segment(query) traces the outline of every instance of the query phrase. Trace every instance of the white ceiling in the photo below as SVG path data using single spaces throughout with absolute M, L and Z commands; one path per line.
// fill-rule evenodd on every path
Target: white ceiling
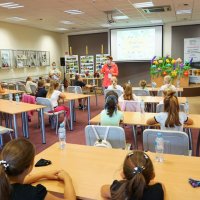
M 95 30 L 102 29 L 101 24 L 107 23 L 107 16 L 105 11 L 115 10 L 119 11 L 114 15 L 119 15 L 121 13 L 128 16 L 130 19 L 122 20 L 117 20 L 116 23 L 112 24 L 112 27 L 117 27 L 147 25 L 153 25 L 149 20 L 161 19 L 164 24 L 185 21 L 191 21 L 195 23 L 199 23 L 200 19 L 200 0 L 152 0 L 155 6 L 167 5 L 171 5 L 171 11 L 151 14 L 146 14 L 141 11 L 141 9 L 137 9 L 131 4 L 142 2 L 149 1 L 147 0 L 13 0 L 12 2 L 25 6 L 23 8 L 11 9 L 4 8 L 0 7 L 0 21 L 13 23 L 20 24 L 33 27 L 51 31 L 62 32 L 70 32 Z M 78 15 L 71 15 L 63 12 L 70 9 L 76 9 L 80 10 L 84 12 L 84 14 Z M 192 9 L 192 14 L 176 15 L 176 10 L 180 9 Z M 27 19 L 28 20 L 17 22 L 12 22 L 6 18 L 19 17 Z M 59 23 L 64 20 L 72 21 L 75 24 L 66 25 Z M 67 28 L 67 31 L 59 31 L 55 28 Z M 0 3 L 10 2 L 12 0 L 0 0 Z

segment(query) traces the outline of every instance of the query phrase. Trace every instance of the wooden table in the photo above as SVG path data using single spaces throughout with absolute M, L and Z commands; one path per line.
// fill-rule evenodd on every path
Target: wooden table
M 142 100 L 146 103 L 158 103 L 163 100 L 163 97 L 161 96 L 137 96 L 138 100 L 141 101 Z M 180 104 L 184 104 L 186 101 L 186 97 L 178 97 L 178 100 Z
M 125 110 L 124 115 L 124 119 L 122 123 L 125 124 L 133 126 L 134 143 L 137 149 L 137 136 L 136 125 L 145 126 L 151 126 L 146 123 L 146 122 L 148 119 L 153 117 L 158 113 L 151 113 L 147 112 L 143 113 L 137 112 L 126 112 Z M 189 117 L 193 120 L 193 124 L 191 125 L 184 125 L 184 128 L 193 129 L 200 129 L 200 115 L 198 114 L 189 114 Z M 91 119 L 90 122 L 92 124 L 100 124 L 100 114 L 98 114 L 98 115 Z M 192 147 L 192 138 L 191 134 L 189 134 L 190 140 L 191 149 Z M 159 126 L 159 124 L 155 124 L 157 125 L 151 125 L 154 126 Z
M 71 175 L 75 189 L 77 197 L 83 199 L 98 200 L 102 199 L 100 195 L 100 189 L 103 184 L 111 184 L 114 179 L 118 179 L 122 168 L 122 164 L 125 157 L 128 152 L 120 149 L 108 149 L 72 144 L 67 144 L 65 150 L 60 150 L 57 143 L 54 144 L 36 156 L 35 162 L 42 158 L 44 158 L 52 161 L 52 164 L 46 167 L 34 168 L 32 173 L 41 172 L 45 172 L 49 170 L 60 169 L 65 169 Z M 166 200 L 179 200 L 177 199 L 186 200 L 198 200 L 200 196 L 200 192 L 199 188 L 193 189 L 188 182 L 188 178 L 192 178 L 200 180 L 200 159 L 196 157 L 190 157 L 164 154 L 165 163 L 159 163 L 155 162 L 155 153 L 147 153 L 151 158 L 153 162 L 156 174 L 155 181 L 163 183 L 166 189 Z M 63 184 L 60 182 L 49 180 L 43 180 L 39 182 L 49 189 L 47 190 L 56 192 L 63 193 Z
M 94 95 L 85 94 L 81 94 L 71 93 L 66 92 L 64 93 L 65 95 L 65 100 L 69 100 L 70 114 L 70 130 L 73 130 L 73 122 L 75 118 L 75 112 L 74 105 L 74 101 L 78 99 L 87 98 L 87 103 L 88 107 L 87 105 L 88 115 L 88 125 L 90 122 L 90 115 L 91 117 L 90 110 L 90 97 Z
M 40 113 L 41 126 L 42 142 L 42 143 L 46 143 L 45 130 L 44 122 L 43 109 L 45 106 L 42 105 L 30 104 L 22 102 L 11 101 L 7 100 L 0 99 L 0 112 L 12 115 L 13 117 L 13 122 L 15 134 L 15 138 L 19 137 L 18 136 L 18 132 L 17 119 L 16 114 L 22 113 L 23 128 L 24 136 L 27 137 L 29 136 L 28 125 L 28 121 L 27 112 L 32 110 L 36 110 L 38 109 Z
M 17 94 L 24 93 L 24 91 L 17 90 L 13 90 L 5 89 L 5 92 L 4 93 L 0 93 L 0 97 L 1 96 L 12 94 Z

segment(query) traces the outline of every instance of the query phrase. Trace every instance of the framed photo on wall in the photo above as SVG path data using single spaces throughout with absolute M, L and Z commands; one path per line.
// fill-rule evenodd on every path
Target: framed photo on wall
M 1 60 L 0 65 L 1 63 L 0 67 L 3 69 L 9 69 L 11 66 L 11 60 L 12 54 L 12 50 L 7 49 L 9 50 L 3 49 L 1 50 L 0 51 L 0 62 Z
M 15 50 L 13 51 L 14 53 L 15 66 L 18 68 L 22 68 L 27 66 L 27 51 L 25 50 Z
M 38 53 L 39 52 L 30 50 L 28 51 L 27 60 L 28 58 L 27 63 L 29 67 L 34 67 L 39 66 Z
M 50 52 L 48 51 L 40 51 L 39 50 L 38 55 L 39 66 L 49 66 L 50 64 Z

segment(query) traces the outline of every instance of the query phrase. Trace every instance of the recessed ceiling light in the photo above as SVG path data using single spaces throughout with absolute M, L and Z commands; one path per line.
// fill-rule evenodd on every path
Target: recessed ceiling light
M 20 8 L 25 6 L 12 2 L 8 2 L 6 3 L 1 3 L 0 6 L 1 7 L 9 9 Z
M 177 9 L 176 14 L 191 14 L 192 12 L 192 10 L 190 9 L 186 10 L 178 10 Z
M 129 17 L 125 15 L 121 15 L 123 16 L 113 16 L 113 19 L 118 20 L 128 19 Z
M 69 29 L 63 28 L 56 28 L 56 30 L 64 31 Z
M 163 23 L 163 21 L 161 20 L 150 20 L 151 23 Z
M 102 27 L 111 27 L 111 24 L 101 24 Z
M 60 21 L 60 23 L 67 24 L 75 24 L 73 22 L 69 21 Z
M 136 3 L 132 5 L 136 8 L 139 8 L 152 7 L 154 6 L 153 2 L 143 2 L 141 3 Z
M 7 19 L 15 21 L 21 21 L 28 20 L 23 18 L 17 17 L 10 17 L 12 18 L 7 18 Z
M 78 10 L 65 10 L 67 11 L 63 11 L 69 14 L 75 15 L 78 14 L 83 14 L 85 12 Z

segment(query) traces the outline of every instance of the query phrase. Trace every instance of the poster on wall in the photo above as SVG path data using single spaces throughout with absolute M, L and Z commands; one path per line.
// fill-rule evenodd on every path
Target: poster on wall
M 196 37 L 198 38 L 185 38 L 184 41 L 184 62 L 189 61 L 192 57 L 193 61 L 194 62 L 200 62 L 200 37 Z
M 25 50 L 16 50 L 14 51 L 14 55 L 16 66 L 16 67 L 20 68 L 28 66 L 27 65 L 27 51 Z
M 9 50 L 1 50 L 1 55 L 0 53 L 1 59 L 1 67 L 2 69 L 6 69 L 10 68 L 11 64 L 11 51 Z
M 27 63 L 29 67 L 39 66 L 38 58 L 37 51 L 28 51 L 28 57 L 27 55 L 28 60 Z
M 38 54 L 39 66 L 49 66 L 50 64 L 50 52 L 48 51 L 42 51 L 38 52 Z

